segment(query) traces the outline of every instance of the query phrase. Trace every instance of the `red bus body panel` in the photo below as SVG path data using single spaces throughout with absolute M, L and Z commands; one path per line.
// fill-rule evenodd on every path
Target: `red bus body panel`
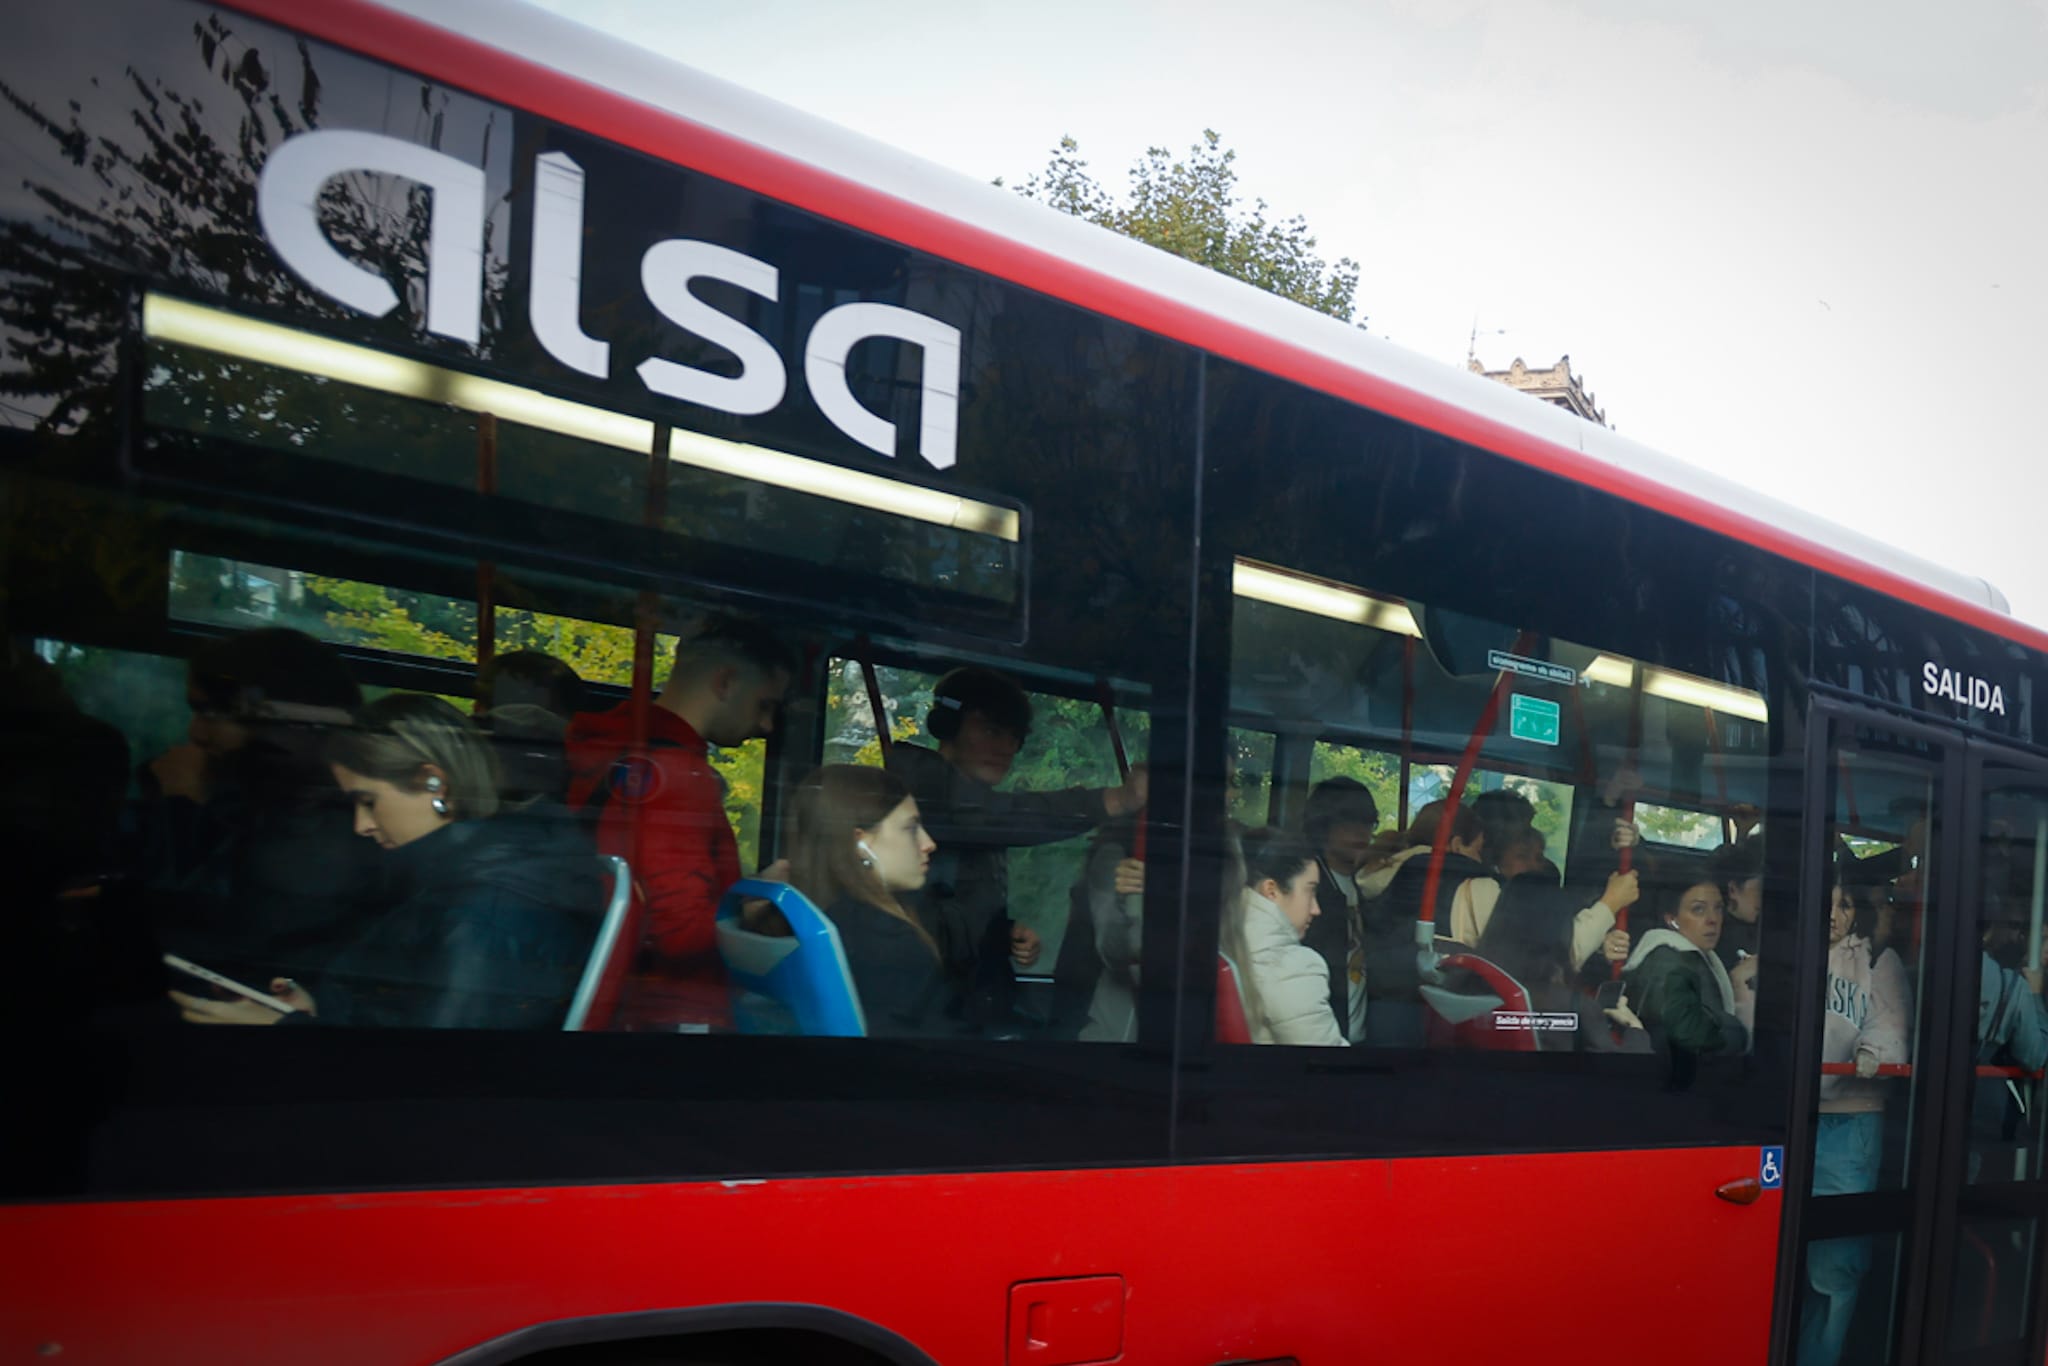
M 802 1302 L 835 1308 L 899 1333 L 945 1366 L 1003 1362 L 1009 1286 L 1020 1280 L 1120 1274 L 1127 1289 L 1122 1361 L 1200 1363 L 1293 1356 L 1306 1366 L 1369 1361 L 1577 1363 L 1619 1353 L 1668 1366 L 1765 1360 L 1782 1197 L 1774 1190 L 1749 1207 L 1715 1198 L 1718 1185 L 1757 1174 L 1758 1150 L 1739 1148 L 1007 1173 L 31 1206 L 0 1210 L 0 1361 L 28 1361 L 54 1343 L 61 1361 L 212 1365 L 255 1360 L 322 1366 L 428 1363 L 535 1322 L 698 1305 Z

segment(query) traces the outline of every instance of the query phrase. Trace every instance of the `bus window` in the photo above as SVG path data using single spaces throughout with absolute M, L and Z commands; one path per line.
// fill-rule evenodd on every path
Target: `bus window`
M 1530 825 L 1544 838 L 1540 854 L 1567 876 L 1573 804 L 1578 789 L 1569 783 L 1475 766 L 1466 788 L 1473 794 L 1506 790 L 1525 799 L 1531 812 Z M 1407 793 L 1408 809 L 1414 811 L 1444 796 L 1451 788 L 1456 776 L 1456 765 L 1447 763 L 1413 764 Z
M 1635 806 L 1634 817 L 1643 839 L 1653 843 L 1700 851 L 1710 851 L 1725 844 L 1727 835 L 1727 819 L 1714 813 L 1660 805 L 1640 800 Z
M 1271 818 L 1275 753 L 1278 738 L 1273 733 L 1231 726 L 1228 733 L 1228 763 L 1232 781 L 1229 819 L 1246 828 L 1254 828 L 1266 824 Z
M 962 849 L 947 848 L 943 815 L 936 816 L 933 833 L 939 843 L 924 896 L 928 909 L 972 893 L 958 883 L 993 872 L 982 867 L 985 853 L 999 847 L 1008 916 L 1035 938 L 1025 954 L 1013 956 L 1010 968 L 1024 987 L 1018 1007 L 1034 1026 L 1091 1040 L 1129 1038 L 1135 1022 L 1118 984 L 1136 969 L 1139 893 L 1116 894 L 1119 862 L 1142 858 L 1143 849 L 1128 821 L 1104 824 L 1095 813 L 1081 830 L 1073 818 L 1018 802 L 1009 829 L 963 836 Z M 944 703 L 943 673 L 835 657 L 828 664 L 824 750 L 835 761 L 916 771 L 928 753 L 949 753 L 951 709 Z M 1116 751 L 1120 740 L 1128 763 L 1142 763 L 1150 719 L 1141 706 L 1114 707 L 1115 738 L 1101 700 L 1028 687 L 1018 690 L 1028 709 L 1029 727 L 994 792 L 1004 797 L 1087 794 L 1078 802 L 1085 810 L 1098 800 L 1094 793 L 1123 784 Z M 868 690 L 870 673 L 883 702 L 890 739 L 886 758 Z M 1006 841 L 978 853 L 970 846 L 985 839 Z
M 1377 743 L 1319 739 L 1308 758 L 1299 854 L 1262 831 L 1246 836 L 1247 890 L 1225 913 L 1224 952 L 1251 959 L 1246 995 L 1254 1041 L 1544 1052 L 1596 1046 L 1595 1034 L 1653 1033 L 1667 1022 L 1633 1015 L 1622 1002 L 1629 987 L 1657 1013 L 1656 972 L 1684 971 L 1716 986 L 1715 1049 L 1746 1049 L 1753 1010 L 1754 942 L 1721 953 L 1721 926 L 1730 915 L 1714 842 L 1661 839 L 1708 799 L 1722 800 L 1744 756 L 1727 754 L 1734 723 L 1716 723 L 1716 712 L 1752 724 L 1743 741 L 1760 742 L 1763 702 L 1753 694 L 1578 644 L 1265 561 L 1235 563 L 1232 713 L 1288 729 L 1334 727 Z M 1299 862 L 1308 896 L 1257 859 L 1277 848 Z

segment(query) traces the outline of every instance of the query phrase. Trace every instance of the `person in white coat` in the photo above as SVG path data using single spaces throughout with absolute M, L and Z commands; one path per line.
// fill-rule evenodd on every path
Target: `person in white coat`
M 1825 1075 L 1821 1078 L 1813 1173 L 1813 1194 L 1820 1196 L 1866 1192 L 1876 1188 L 1883 1143 L 1883 1112 L 1889 1083 L 1877 1076 L 1879 1066 L 1910 1062 L 1911 985 L 1900 957 L 1890 949 L 1876 950 L 1869 935 L 1877 915 L 1870 898 L 1886 895 L 1882 887 L 1853 889 L 1838 870 L 1830 890 L 1829 947 L 1825 1002 L 1823 1063 L 1853 1063 L 1854 1076 Z M 1808 1246 L 1806 1262 L 1807 1290 L 1800 1316 L 1798 1366 L 1834 1366 L 1839 1360 L 1871 1254 L 1869 1237 L 1832 1238 Z
M 1236 907 L 1226 907 L 1225 946 L 1237 963 L 1253 1042 L 1263 1044 L 1345 1046 L 1347 1041 L 1330 1006 L 1330 969 L 1324 957 L 1301 941 L 1318 912 L 1317 891 L 1319 868 L 1313 851 L 1299 836 L 1280 830 L 1260 830 L 1243 837 L 1245 885 Z

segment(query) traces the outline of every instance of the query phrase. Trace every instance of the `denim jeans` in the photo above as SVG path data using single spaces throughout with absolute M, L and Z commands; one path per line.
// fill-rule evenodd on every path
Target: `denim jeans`
M 1806 1250 L 1806 1294 L 1801 1308 L 1797 1366 L 1837 1366 L 1853 1316 L 1860 1286 L 1871 1261 L 1871 1237 L 1855 1236 L 1810 1243 Z M 1813 1191 L 1816 1197 L 1858 1193 L 1875 1189 L 1882 1149 L 1883 1121 L 1881 1113 L 1819 1114 L 1816 1134 Z

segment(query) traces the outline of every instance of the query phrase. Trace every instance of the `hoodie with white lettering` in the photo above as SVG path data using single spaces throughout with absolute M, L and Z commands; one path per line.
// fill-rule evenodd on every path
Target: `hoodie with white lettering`
M 1888 948 L 1873 956 L 1869 939 L 1852 932 L 1830 948 L 1826 980 L 1823 1063 L 1855 1063 L 1860 1055 L 1869 1055 L 1878 1065 L 1909 1063 L 1913 989 L 1899 955 Z M 1883 1079 L 1825 1074 L 1821 1080 L 1819 1108 L 1822 1113 L 1856 1113 L 1882 1111 L 1889 1083 Z

